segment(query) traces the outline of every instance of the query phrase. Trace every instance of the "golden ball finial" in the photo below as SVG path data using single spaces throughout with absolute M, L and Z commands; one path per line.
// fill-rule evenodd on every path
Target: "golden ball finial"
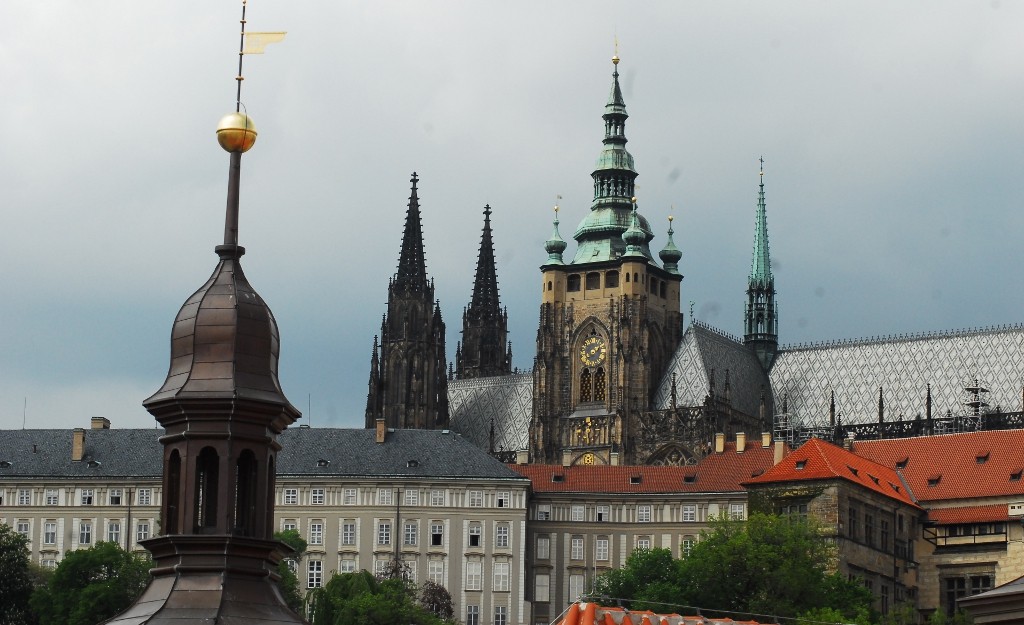
M 218 124 L 216 133 L 219 145 L 226 151 L 230 153 L 243 153 L 247 151 L 254 145 L 257 134 L 254 123 L 248 115 L 240 112 L 232 112 L 222 118 Z
M 674 219 L 675 218 L 671 215 L 668 216 L 668 221 L 669 221 L 671 225 L 671 223 Z
M 637 198 L 636 196 L 632 196 L 631 201 L 634 205 L 637 203 Z
M 620 59 L 617 54 L 612 57 L 612 61 L 614 65 L 618 65 L 620 60 Z

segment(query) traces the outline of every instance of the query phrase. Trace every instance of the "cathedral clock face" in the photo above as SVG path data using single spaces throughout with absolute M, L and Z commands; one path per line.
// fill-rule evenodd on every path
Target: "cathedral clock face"
M 584 341 L 580 350 L 580 358 L 582 363 L 587 366 L 595 366 L 603 362 L 606 357 L 606 344 L 603 338 L 598 336 L 591 336 Z

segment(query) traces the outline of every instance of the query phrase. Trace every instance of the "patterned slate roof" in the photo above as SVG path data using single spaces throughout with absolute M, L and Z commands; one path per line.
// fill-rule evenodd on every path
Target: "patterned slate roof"
M 655 395 L 655 409 L 666 409 L 671 407 L 672 380 L 675 374 L 677 406 L 698 406 L 703 404 L 711 389 L 711 380 L 713 375 L 716 395 L 724 394 L 727 371 L 730 384 L 732 406 L 749 415 L 759 415 L 761 391 L 765 389 L 768 413 L 772 413 L 771 394 L 768 379 L 755 354 L 738 340 L 696 321 L 686 331 L 668 366 Z
M 534 492 L 599 493 L 630 494 L 654 493 L 719 492 L 735 492 L 744 490 L 742 483 L 772 466 L 773 452 L 771 448 L 761 448 L 760 444 L 748 441 L 744 453 L 736 454 L 734 443 L 727 443 L 724 452 L 711 454 L 694 466 L 635 466 L 577 465 L 566 467 L 559 465 L 510 465 L 513 470 L 531 480 Z
M 440 430 L 389 430 L 383 444 L 375 443 L 375 430 L 363 429 L 314 428 L 298 427 L 286 430 L 278 439 L 282 446 L 278 456 L 277 475 L 334 476 L 409 476 L 433 478 L 521 479 L 519 475 L 458 434 Z M 158 439 L 164 433 L 164 429 L 86 429 L 85 434 L 85 462 L 71 461 L 72 432 L 68 430 L 16 430 L 0 431 L 0 463 L 9 462 L 9 467 L 0 464 L 0 477 L 66 477 L 89 478 L 130 477 L 157 477 L 161 476 L 163 451 Z
M 993 504 L 989 505 L 946 508 L 930 509 L 928 513 L 928 520 L 941 525 L 973 523 L 1004 521 L 1009 520 L 1007 504 Z
M 760 485 L 778 483 L 841 479 L 850 482 L 907 505 L 918 507 L 904 480 L 892 469 L 817 438 L 812 438 L 762 475 L 748 481 L 747 485 Z
M 780 350 L 770 372 L 773 394 L 780 407 L 785 396 L 791 416 L 799 425 L 817 427 L 828 426 L 830 393 L 835 391 L 837 412 L 846 424 L 878 421 L 878 388 L 883 387 L 886 420 L 909 419 L 926 414 L 926 386 L 931 385 L 934 417 L 943 416 L 950 410 L 955 415 L 967 414 L 963 403 L 969 399 L 964 389 L 977 382 L 990 390 L 983 399 L 993 407 L 1016 411 L 1020 405 L 1021 384 L 1024 379 L 1024 325 L 1003 328 L 845 342 Z
M 1024 497 L 1024 430 L 996 430 L 888 440 L 856 441 L 853 448 L 854 453 L 889 467 L 898 467 L 919 501 L 925 501 L 1004 496 Z
M 494 433 L 494 451 L 515 451 L 527 448 L 529 438 L 528 429 L 532 414 L 533 379 L 531 372 L 501 376 L 454 380 L 448 382 L 448 395 L 450 422 L 452 429 L 466 437 L 482 449 L 490 449 L 490 432 L 493 419 Z

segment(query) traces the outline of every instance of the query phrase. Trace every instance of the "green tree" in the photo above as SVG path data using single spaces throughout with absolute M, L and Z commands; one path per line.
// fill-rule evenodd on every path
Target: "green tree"
M 665 604 L 676 604 L 684 594 L 680 586 L 680 561 L 672 559 L 671 550 L 656 548 L 654 549 L 636 549 L 630 554 L 623 568 L 611 571 L 599 577 L 596 584 L 596 593 L 606 597 L 610 600 L 622 600 L 625 607 L 641 610 L 646 609 L 657 611 L 662 610 Z
M 319 625 L 392 625 L 397 623 L 415 625 L 440 625 L 451 622 L 442 620 L 415 602 L 413 589 L 401 579 L 377 579 L 366 570 L 355 573 L 335 574 L 323 587 L 307 592 L 308 618 Z
M 33 585 L 30 569 L 30 556 L 27 545 L 27 539 L 5 524 L 0 524 L 0 625 L 19 625 L 32 622 L 29 605 L 33 590 Z
M 149 571 L 152 564 L 149 558 L 125 551 L 115 543 L 101 542 L 90 548 L 68 552 L 56 569 L 48 584 L 38 589 L 32 596 L 31 605 L 41 625 L 94 625 L 115 615 L 127 608 L 142 592 L 150 580 Z
M 294 611 L 299 612 L 303 605 L 303 599 L 298 578 L 292 567 L 296 565 L 308 546 L 307 542 L 301 536 L 297 530 L 292 529 L 275 533 L 274 538 L 284 543 L 294 551 L 294 555 L 282 559 L 278 566 L 278 573 L 279 577 L 278 586 L 287 606 Z
M 423 608 L 428 610 L 442 620 L 451 620 L 454 615 L 453 601 L 450 592 L 443 586 L 435 582 L 427 580 L 420 588 L 419 603 Z

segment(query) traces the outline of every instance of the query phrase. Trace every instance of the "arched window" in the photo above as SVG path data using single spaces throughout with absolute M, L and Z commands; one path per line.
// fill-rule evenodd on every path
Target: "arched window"
M 601 283 L 601 276 L 599 272 L 591 272 L 586 275 L 586 290 L 593 290 L 600 289 Z
M 195 517 L 195 533 L 208 533 L 216 528 L 219 473 L 219 457 L 216 451 L 211 447 L 206 447 L 201 450 L 196 462 L 195 499 L 194 503 Z
M 567 277 L 567 291 L 572 292 L 580 291 L 581 281 L 580 275 L 576 274 L 572 274 Z
M 619 275 L 618 271 L 608 271 L 605 275 L 605 284 L 606 288 L 614 288 L 619 286 Z
M 598 368 L 595 373 L 594 378 L 594 401 L 605 401 L 606 397 L 606 381 L 605 370 L 602 368 Z
M 589 369 L 586 368 L 582 370 L 580 377 L 580 403 L 592 401 L 592 377 Z
M 625 275 L 625 282 L 628 283 L 630 282 L 631 274 L 627 272 Z
M 164 520 L 165 534 L 178 534 L 178 518 L 180 490 L 181 466 L 181 457 L 179 451 L 176 449 L 171 452 L 168 462 L 165 492 L 166 512 Z
M 241 453 L 236 464 L 236 482 L 234 520 L 234 533 L 244 536 L 255 536 L 256 495 L 257 475 L 257 463 L 254 453 L 247 449 Z
M 553 289 L 553 285 L 552 281 L 548 281 L 547 286 L 547 290 L 550 291 Z
M 634 272 L 633 277 L 633 279 L 634 283 L 640 281 L 638 273 Z

